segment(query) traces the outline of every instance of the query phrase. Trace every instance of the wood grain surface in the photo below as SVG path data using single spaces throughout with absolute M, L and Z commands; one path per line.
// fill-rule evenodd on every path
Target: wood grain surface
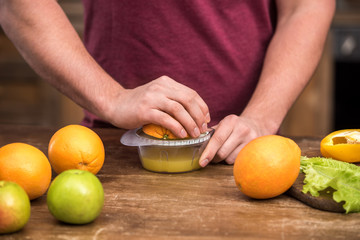
M 19 232 L 12 234 L 0 236 L 0 239 L 303 239 L 360 239 L 360 215 L 329 212 L 315 209 L 285 194 L 269 200 L 253 200 L 243 195 L 236 187 L 233 179 L 232 166 L 221 164 L 212 164 L 205 168 L 194 172 L 182 174 L 160 174 L 147 171 L 142 168 L 136 148 L 122 146 L 119 140 L 124 131 L 116 129 L 94 129 L 101 137 L 105 145 L 106 157 L 104 166 L 97 175 L 103 184 L 105 195 L 105 204 L 101 214 L 95 221 L 89 224 L 80 226 L 61 223 L 53 218 L 47 208 L 45 195 L 31 202 L 31 216 L 27 225 Z M 4 126 L 0 127 L 0 146 L 13 142 L 25 142 L 35 146 L 47 154 L 48 142 L 56 129 L 41 128 L 30 126 Z M 305 153 L 312 153 L 316 154 L 319 150 L 319 138 L 294 138 Z

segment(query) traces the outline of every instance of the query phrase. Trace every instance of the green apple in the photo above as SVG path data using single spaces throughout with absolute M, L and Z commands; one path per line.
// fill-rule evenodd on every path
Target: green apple
M 24 227 L 28 221 L 30 217 L 31 207 L 30 201 L 28 195 L 22 187 L 16 183 L 8 181 L 0 181 L 0 234 L 16 232 Z
M 48 190 L 47 197 L 47 203 L 50 213 L 57 219 L 65 223 L 78 224 L 85 224 L 93 221 L 98 217 L 104 204 L 104 193 L 102 185 L 98 178 L 90 172 L 84 170 L 72 169 L 71 170 L 67 170 L 58 175 L 52 182 Z

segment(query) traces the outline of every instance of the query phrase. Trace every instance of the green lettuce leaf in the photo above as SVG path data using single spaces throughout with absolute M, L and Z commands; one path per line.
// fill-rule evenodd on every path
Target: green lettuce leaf
M 330 188 L 334 189 L 333 198 L 337 203 L 346 202 L 343 206 L 347 213 L 360 211 L 360 167 L 356 166 L 356 165 L 327 158 L 316 157 L 310 158 L 302 156 L 301 159 L 301 170 L 305 175 L 303 190 L 304 193 L 309 193 L 315 197 L 319 196 L 319 191 L 322 191 L 330 187 Z

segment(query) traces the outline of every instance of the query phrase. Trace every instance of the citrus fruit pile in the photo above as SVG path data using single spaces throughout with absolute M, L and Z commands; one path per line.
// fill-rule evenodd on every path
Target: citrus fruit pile
M 58 130 L 51 138 L 48 148 L 48 157 L 39 149 L 34 146 L 24 143 L 16 142 L 0 147 L 0 216 L 10 216 L 6 218 L 0 217 L 0 234 L 16 231 L 22 228 L 28 220 L 30 215 L 30 200 L 38 198 L 44 195 L 49 188 L 53 188 L 56 192 L 71 198 L 72 200 L 65 200 L 57 196 L 55 200 L 48 201 L 48 205 L 57 206 L 63 201 L 74 203 L 73 207 L 79 208 L 83 203 L 89 199 L 96 199 L 91 208 L 96 210 L 94 214 L 83 214 L 82 219 L 75 221 L 71 219 L 67 222 L 81 224 L 89 222 L 95 219 L 100 212 L 104 201 L 104 196 L 102 186 L 100 182 L 95 175 L 99 172 L 103 165 L 105 157 L 105 152 L 103 143 L 99 136 L 92 130 L 86 127 L 78 125 L 69 125 Z M 55 180 L 59 183 L 62 175 L 76 175 L 72 182 L 72 190 L 70 193 L 68 187 L 62 186 L 67 184 L 53 184 Z M 51 184 L 52 174 L 53 169 L 58 175 Z M 79 193 L 85 190 L 89 190 L 86 197 Z M 67 211 L 59 206 L 56 211 Z M 77 169 L 76 172 L 67 172 L 71 169 Z M 87 213 L 95 210 L 83 209 Z M 60 215 L 51 212 L 56 218 Z M 58 219 L 66 222 L 67 219 Z M 71 217 L 72 214 L 66 214 Z
M 25 143 L 10 143 L 0 148 L 0 234 L 17 231 L 24 227 L 29 220 L 31 207 L 31 200 L 41 197 L 47 192 L 47 205 L 50 212 L 55 218 L 61 221 L 73 224 L 85 224 L 91 222 L 99 216 L 104 203 L 104 193 L 102 185 L 96 175 L 102 167 L 105 159 L 105 152 L 103 142 L 95 132 L 88 128 L 78 125 L 70 125 L 60 129 L 51 137 L 48 147 L 48 158 L 40 149 Z M 267 199 L 281 195 L 293 185 L 299 175 L 300 167 L 301 151 L 299 147 L 292 139 L 276 135 L 266 135 L 254 139 L 244 146 L 237 156 L 233 169 L 233 174 L 236 185 L 244 195 L 257 199 Z M 320 148 L 323 156 L 347 162 L 360 162 L 360 129 L 351 129 L 332 132 L 321 141 Z M 143 125 L 143 132 L 153 137 L 164 139 L 178 139 L 173 133 L 164 127 L 153 124 Z M 53 169 L 57 174 L 56 178 L 51 182 Z

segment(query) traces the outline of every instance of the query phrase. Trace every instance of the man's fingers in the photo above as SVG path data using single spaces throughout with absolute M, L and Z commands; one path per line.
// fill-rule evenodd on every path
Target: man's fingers
M 182 125 L 190 136 L 195 138 L 199 136 L 202 131 L 198 126 L 194 120 L 190 115 L 188 111 L 179 103 L 175 101 L 171 100 L 170 100 L 163 106 L 160 108 L 162 109 L 172 117 L 178 121 L 180 125 Z M 165 127 L 167 127 L 167 123 L 164 121 L 161 125 Z M 171 128 L 167 128 L 172 131 L 174 130 Z M 175 131 L 174 133 L 176 135 L 177 135 Z
M 188 137 L 189 135 L 194 138 L 200 136 L 200 131 L 196 124 L 187 111 L 179 104 L 171 100 L 171 104 L 167 103 L 165 107 L 160 105 L 157 109 L 152 108 L 143 113 L 143 120 L 144 124 L 152 123 L 163 126 L 163 127 L 168 129 L 176 135 L 177 137 L 182 138 Z M 174 108 L 177 108 L 177 110 L 173 111 Z
M 214 158 L 218 151 L 221 147 L 227 140 L 231 134 L 232 131 L 231 128 L 222 128 L 221 130 L 219 126 L 218 128 L 213 135 L 201 156 L 199 162 L 200 166 L 204 167 Z
M 155 109 L 153 109 L 147 114 L 149 119 L 145 120 L 148 123 L 153 123 L 164 127 L 168 129 L 178 137 L 183 138 L 187 137 L 187 132 L 183 126 L 176 120 L 171 116 L 165 112 Z
M 201 133 L 207 131 L 207 125 L 210 121 L 210 115 L 208 107 L 204 100 L 199 96 L 197 92 L 188 87 L 177 82 L 165 76 L 159 79 L 162 81 L 167 82 L 168 86 L 166 96 L 170 99 L 181 104 L 184 108 L 189 114 L 196 124 Z M 176 114 L 173 110 L 171 114 Z M 192 131 L 192 128 L 187 130 Z
M 230 164 L 234 164 L 238 155 L 241 150 L 246 144 L 242 144 L 238 146 L 225 160 L 226 163 Z

